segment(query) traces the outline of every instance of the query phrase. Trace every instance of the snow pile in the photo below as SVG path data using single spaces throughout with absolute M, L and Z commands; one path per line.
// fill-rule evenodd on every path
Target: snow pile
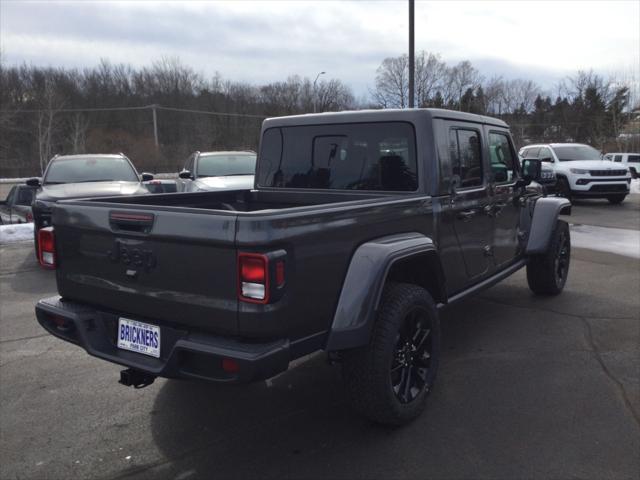
M 640 194 L 640 178 L 636 178 L 631 180 L 630 189 L 630 193 L 635 194 Z
M 599 227 L 587 225 L 576 224 L 571 226 L 571 243 L 573 247 L 582 248 L 612 253 L 640 259 L 640 231 L 614 228 Z
M 0 178 L 0 184 L 14 184 L 25 183 L 28 178 Z
M 7 225 L 0 225 L 0 245 L 3 244 L 15 243 L 20 242 L 33 241 L 33 223 L 23 223 L 25 224 Z

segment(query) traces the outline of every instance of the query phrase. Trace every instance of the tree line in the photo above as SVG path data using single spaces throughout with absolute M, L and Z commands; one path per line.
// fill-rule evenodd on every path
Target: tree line
M 196 150 L 257 149 L 262 119 L 274 116 L 363 108 L 405 108 L 408 104 L 408 58 L 402 55 L 382 60 L 368 99 L 357 101 L 351 88 L 338 79 L 292 76 L 284 80 L 258 85 L 224 79 L 219 73 L 209 79 L 174 58 L 165 58 L 141 68 L 101 61 L 97 67 L 84 69 L 50 68 L 25 65 L 7 66 L 0 62 L 0 176 L 27 176 L 39 174 L 53 154 L 125 152 L 140 170 L 169 172 L 178 170 L 189 153 Z M 435 54 L 421 51 L 416 58 L 416 105 L 422 107 L 447 108 L 501 117 L 509 123 L 519 144 L 535 141 L 574 141 L 590 143 L 601 148 L 615 145 L 619 149 L 637 147 L 636 135 L 625 136 L 625 132 L 639 133 L 629 112 L 634 105 L 629 84 L 583 71 L 559 83 L 556 96 L 549 94 L 533 81 L 521 79 L 485 78 L 468 60 L 450 66 Z
M 499 76 L 486 79 L 468 60 L 449 66 L 439 55 L 422 51 L 415 56 L 415 97 L 417 106 L 443 108 L 499 117 L 508 122 L 519 145 L 536 142 L 570 142 L 587 143 L 604 150 L 626 151 L 640 148 L 640 125 L 632 112 L 640 109 L 638 94 L 638 79 L 622 76 L 605 78 L 592 72 L 579 71 L 574 75 L 560 80 L 551 93 L 533 81 L 525 79 L 506 80 Z M 408 56 L 385 58 L 377 70 L 374 87 L 371 94 L 376 106 L 382 108 L 405 108 L 408 104 Z

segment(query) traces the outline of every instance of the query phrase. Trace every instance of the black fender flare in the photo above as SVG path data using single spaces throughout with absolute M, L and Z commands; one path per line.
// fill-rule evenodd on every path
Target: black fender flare
M 568 199 L 560 197 L 544 197 L 538 199 L 535 203 L 530 229 L 529 235 L 525 251 L 526 255 L 534 255 L 546 252 L 559 215 L 566 213 L 570 213 L 571 203 Z
M 359 347 L 368 344 L 385 283 L 390 270 L 396 262 L 409 259 L 410 257 L 427 255 L 430 266 L 442 290 L 436 301 L 446 302 L 444 287 L 444 273 L 433 240 L 420 233 L 414 232 L 388 236 L 366 242 L 358 247 L 353 255 L 344 281 L 328 338 L 326 348 L 327 352 Z

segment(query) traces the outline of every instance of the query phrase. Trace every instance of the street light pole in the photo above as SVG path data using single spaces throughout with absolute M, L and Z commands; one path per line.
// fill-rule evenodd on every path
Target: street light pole
M 409 82 L 408 91 L 409 99 L 409 108 L 414 108 L 415 63 L 414 29 L 414 0 L 409 0 L 409 53 L 408 57 L 409 63 L 408 67 L 409 71 Z
M 317 75 L 313 83 L 313 112 L 316 113 L 316 109 L 317 109 L 316 105 L 317 101 L 317 96 L 316 85 L 319 77 L 327 72 L 323 71 L 322 71 L 317 74 Z

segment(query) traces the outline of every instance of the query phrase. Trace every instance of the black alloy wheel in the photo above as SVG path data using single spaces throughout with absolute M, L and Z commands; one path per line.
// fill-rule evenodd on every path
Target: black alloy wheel
M 390 370 L 391 382 L 395 395 L 401 403 L 409 403 L 416 399 L 424 389 L 429 390 L 430 386 L 428 380 L 431 363 L 432 347 L 431 324 L 428 313 L 424 308 L 417 306 L 407 313 L 398 332 L 396 346 Z

